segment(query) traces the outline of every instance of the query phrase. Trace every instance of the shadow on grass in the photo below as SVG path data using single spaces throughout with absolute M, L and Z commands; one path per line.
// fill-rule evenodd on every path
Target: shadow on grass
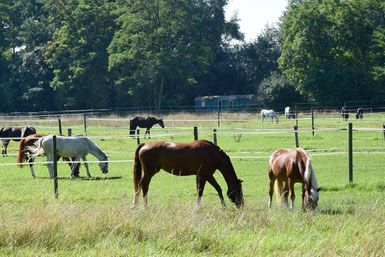
M 385 191 L 385 182 L 377 182 L 379 183 L 369 185 L 363 184 L 364 185 L 360 185 L 356 183 L 350 183 L 340 187 L 330 187 L 324 186 L 322 187 L 322 191 L 330 192 L 345 191 L 351 190 L 366 191 L 374 191 L 381 192 Z
M 66 180 L 83 181 L 88 181 L 93 180 L 97 181 L 106 180 L 114 180 L 121 179 L 124 177 L 120 176 L 117 176 L 113 177 L 90 177 L 92 178 L 86 177 L 77 177 L 73 179 L 70 179 L 70 177 L 58 177 L 59 180 Z M 48 179 L 52 180 L 52 178 L 46 177 L 38 177 L 34 179 Z
M 328 209 L 323 209 L 319 211 L 321 214 L 330 215 L 347 215 L 345 214 L 353 215 L 355 212 L 356 211 L 352 208 L 343 209 L 335 208 L 337 209 L 331 208 L 326 208 Z

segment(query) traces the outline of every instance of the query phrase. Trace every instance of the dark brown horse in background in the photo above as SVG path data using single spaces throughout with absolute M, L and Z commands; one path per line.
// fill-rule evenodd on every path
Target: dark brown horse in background
M 359 107 L 356 112 L 356 119 L 363 119 L 363 108 L 361 107 Z
M 159 141 L 139 144 L 135 153 L 135 160 L 133 172 L 135 189 L 134 206 L 136 206 L 142 188 L 143 191 L 144 205 L 147 206 L 147 195 L 151 178 L 162 169 L 174 175 L 181 176 L 196 175 L 197 190 L 198 194 L 197 202 L 197 206 L 200 206 L 201 199 L 206 181 L 207 181 L 215 188 L 218 193 L 221 203 L 225 206 L 222 190 L 213 175 L 217 168 L 221 172 L 227 184 L 228 188 L 227 195 L 237 208 L 243 206 L 243 198 L 241 180 L 238 179 L 230 159 L 223 150 L 213 143 L 205 140 L 199 140 L 189 143 L 178 143 Z M 142 166 L 145 174 L 142 177 Z
M 15 141 L 20 141 L 22 137 L 23 138 L 28 136 L 32 134 L 36 134 L 36 132 L 35 128 L 28 126 L 26 127 L 3 127 L 0 131 L 0 138 L 8 138 L 8 139 L 1 139 L 2 149 L 2 155 L 5 156 L 7 155 L 7 148 L 9 143 L 11 139 L 9 139 L 10 138 Z
M 291 207 L 293 210 L 295 197 L 294 188 L 294 183 L 302 183 L 302 208 L 309 208 L 314 209 L 317 207 L 319 198 L 319 190 L 315 174 L 311 165 L 311 160 L 307 153 L 302 148 L 297 148 L 296 150 L 288 149 L 281 149 L 276 151 L 270 156 L 268 172 L 270 181 L 269 188 L 269 208 L 271 207 L 273 191 L 275 186 L 277 201 L 280 206 L 283 202 L 287 207 L 288 203 L 288 196 L 289 192 L 292 202 Z M 285 187 L 283 190 L 283 182 L 285 182 Z
M 135 133 L 137 127 L 144 128 L 146 128 L 146 131 L 144 136 L 145 138 L 147 133 L 149 138 L 150 138 L 150 127 L 151 129 L 153 125 L 158 124 L 163 128 L 164 128 L 164 126 L 163 119 L 158 119 L 154 117 L 149 116 L 147 117 L 136 116 L 130 119 L 130 133 L 131 137 L 134 137 Z
M 20 168 L 24 167 L 22 163 L 26 160 L 27 156 L 26 157 L 27 153 L 30 157 L 28 160 L 32 176 L 35 178 L 36 177 L 34 172 L 33 165 L 35 158 L 31 157 L 31 153 L 28 149 L 28 146 L 34 146 L 37 141 L 42 137 L 47 135 L 37 134 L 32 134 L 20 140 L 17 161 L 18 162 L 17 166 Z M 64 160 L 68 162 L 69 166 L 72 167 L 72 165 L 77 165 L 75 169 L 74 174 L 75 177 L 79 177 L 79 173 L 80 163 L 74 164 L 76 163 L 69 163 L 70 159 L 66 157 L 63 157 Z M 58 155 L 57 155 L 57 160 L 58 160 L 62 157 Z M 76 157 L 71 157 L 72 161 L 74 161 Z

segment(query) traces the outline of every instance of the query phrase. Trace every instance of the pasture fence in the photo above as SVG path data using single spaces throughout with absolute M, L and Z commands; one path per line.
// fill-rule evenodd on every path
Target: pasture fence
M 353 131 L 363 131 L 382 132 L 382 148 L 378 147 L 375 148 L 371 147 L 356 147 L 355 150 L 368 149 L 372 150 L 377 149 L 383 149 L 385 136 L 385 124 L 382 124 L 382 128 L 353 128 L 353 124 L 349 123 L 347 128 L 330 128 L 314 129 L 314 121 L 312 117 L 312 129 L 299 129 L 298 126 L 294 126 L 294 134 L 296 147 L 299 147 L 299 141 L 298 134 L 311 132 L 314 136 L 314 132 L 341 131 L 348 130 L 348 147 L 347 151 L 338 151 L 344 148 L 316 149 L 307 150 L 312 152 L 323 151 L 336 151 L 338 152 L 313 153 L 312 156 L 335 155 L 348 154 L 349 160 L 348 166 L 349 168 L 349 182 L 353 182 L 353 154 L 385 154 L 385 152 L 371 152 L 353 151 Z M 232 128 L 228 129 L 221 127 L 211 131 L 206 128 L 200 129 L 200 134 L 203 135 L 212 133 L 215 145 L 216 144 L 218 135 L 235 135 L 240 133 L 252 135 L 273 134 L 293 133 L 293 130 L 282 128 L 278 129 L 256 128 Z M 174 136 L 182 136 L 191 135 L 191 132 L 185 132 L 177 133 L 178 129 L 174 128 L 173 133 L 156 134 L 152 137 L 158 138 Z M 58 192 L 57 161 L 53 161 L 54 171 L 54 192 L 55 198 L 58 198 Z M 131 135 L 98 135 L 96 136 L 89 136 L 89 138 L 107 139 L 118 138 L 129 138 Z M 270 155 L 262 156 L 248 156 L 232 155 L 231 158 L 236 159 L 268 159 Z M 128 163 L 133 162 L 132 160 L 110 160 L 111 163 Z M 194 125 L 193 132 L 194 140 L 198 140 L 198 127 Z M 58 119 L 59 133 L 62 134 L 62 126 L 61 119 Z M 140 142 L 140 130 L 138 130 L 136 138 L 138 145 Z M 15 165 L 15 163 L 2 163 L 0 166 Z M 50 162 L 35 162 L 34 164 L 39 165 L 46 164 Z M 72 136 L 72 129 L 68 128 L 68 135 Z M 84 130 L 87 130 L 86 120 L 84 120 Z M 87 163 L 99 163 L 99 161 L 87 161 Z M 61 161 L 60 164 L 69 163 L 74 163 L 70 162 Z M 4 139 L 20 139 L 18 138 L 1 138 Z M 188 130 L 188 128 L 183 127 L 183 130 Z M 126 153 L 134 153 L 132 152 L 123 152 Z M 54 145 L 54 149 L 56 150 L 56 146 Z M 121 153 L 117 151 L 113 153 Z M 313 111 L 311 116 L 314 116 Z M 57 143 L 54 139 L 54 144 Z

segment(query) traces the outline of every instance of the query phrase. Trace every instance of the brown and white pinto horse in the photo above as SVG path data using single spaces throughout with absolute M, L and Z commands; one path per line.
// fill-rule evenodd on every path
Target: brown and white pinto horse
M 37 134 L 32 134 L 21 140 L 19 144 L 19 148 L 17 160 L 18 164 L 16 165 L 20 168 L 24 167 L 23 166 L 22 162 L 23 163 L 26 159 L 27 152 L 30 158 L 28 160 L 31 172 L 32 177 L 36 177 L 34 172 L 33 165 L 35 158 L 31 157 L 31 153 L 28 149 L 29 146 L 34 146 L 38 139 L 47 135 Z M 79 177 L 79 173 L 80 163 L 78 163 L 75 169 L 74 175 L 75 177 Z M 72 167 L 73 163 L 69 163 L 70 159 L 66 157 L 62 158 L 67 161 L 70 167 Z M 58 155 L 57 155 L 57 160 L 58 160 L 62 157 Z M 74 161 L 75 157 L 71 157 L 72 161 Z
M 292 202 L 291 207 L 293 210 L 295 197 L 294 186 L 295 183 L 302 183 L 302 208 L 309 208 L 314 209 L 317 207 L 319 198 L 319 189 L 315 174 L 311 164 L 311 159 L 307 153 L 301 148 L 297 148 L 296 150 L 288 149 L 281 149 L 276 151 L 270 156 L 268 172 L 270 181 L 269 188 L 269 208 L 271 207 L 273 191 L 275 186 L 277 201 L 279 205 L 283 204 L 288 205 L 288 196 L 289 192 Z M 285 182 L 285 187 L 283 190 L 283 182 Z
M 227 184 L 228 188 L 227 195 L 237 208 L 241 207 L 244 203 L 242 191 L 242 180 L 238 179 L 230 159 L 223 150 L 213 143 L 205 140 L 198 140 L 188 143 L 179 143 L 160 141 L 139 144 L 136 150 L 133 173 L 135 191 L 134 202 L 134 206 L 136 206 L 142 188 L 143 191 L 144 205 L 147 206 L 147 195 L 151 178 L 162 169 L 174 175 L 181 176 L 192 175 L 196 175 L 197 190 L 198 194 L 197 203 L 198 207 L 200 204 L 206 180 L 217 190 L 222 205 L 225 206 L 221 188 L 213 176 L 217 168 L 222 174 Z M 142 166 L 144 173 L 142 177 Z

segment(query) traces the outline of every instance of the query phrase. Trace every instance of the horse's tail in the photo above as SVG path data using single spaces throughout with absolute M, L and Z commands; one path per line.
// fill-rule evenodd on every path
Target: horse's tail
M 132 119 L 130 121 L 130 134 L 132 138 L 135 134 L 136 125 L 132 124 L 134 123 Z
M 24 167 L 23 166 L 23 164 L 22 164 L 25 160 L 25 143 L 26 139 L 24 138 L 22 139 L 21 140 L 19 144 L 18 153 L 17 162 L 18 164 L 16 165 L 20 168 Z
M 142 168 L 141 163 L 139 157 L 139 153 L 140 149 L 144 146 L 144 143 L 142 143 L 138 145 L 136 150 L 135 153 L 134 161 L 133 178 L 134 182 L 135 192 L 138 192 L 140 189 L 139 185 L 142 175 Z
M 33 146 L 27 146 L 26 149 L 27 150 L 31 152 L 31 158 L 33 158 L 33 159 L 39 156 L 40 155 L 45 154 L 45 151 L 42 145 L 42 140 L 43 142 L 44 137 L 40 137 L 37 142 L 35 142 Z
M 282 206 L 282 205 L 287 203 L 288 199 L 287 198 L 287 192 L 284 192 L 283 189 L 283 182 L 278 179 L 275 180 L 274 188 L 275 188 L 274 190 L 276 194 L 276 198 L 278 206 Z

